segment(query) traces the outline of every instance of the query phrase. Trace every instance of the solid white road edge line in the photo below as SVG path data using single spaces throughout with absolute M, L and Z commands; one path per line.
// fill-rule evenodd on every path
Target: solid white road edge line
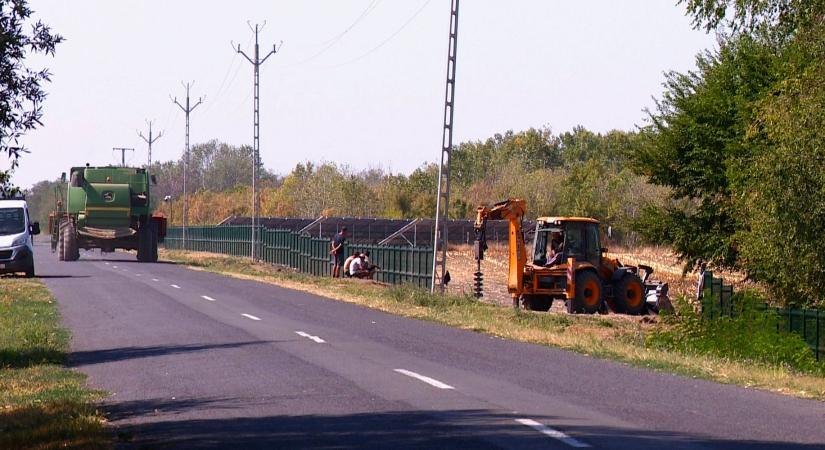
M 217 301 L 213 298 L 205 295 L 202 295 L 201 297 L 206 300 L 214 302 Z
M 434 379 L 408 370 L 402 369 L 394 369 L 394 371 L 413 378 L 417 379 L 440 389 L 453 389 L 455 388 L 440 381 Z
M 534 429 L 545 435 L 558 440 L 572 447 L 579 448 L 589 448 L 589 445 L 569 436 L 562 432 L 546 426 L 534 420 L 520 418 L 522 419 L 515 419 L 515 421 L 523 425 L 525 425 Z
M 249 314 L 243 313 L 241 315 L 252 320 L 258 321 L 262 320 L 261 319 L 255 316 Z
M 180 286 L 179 286 L 175 284 L 170 284 L 170 286 L 177 289 L 181 289 Z
M 326 341 L 321 338 L 317 336 L 311 335 L 305 332 L 301 331 L 295 331 L 296 334 L 303 337 L 307 338 L 317 343 L 325 343 Z

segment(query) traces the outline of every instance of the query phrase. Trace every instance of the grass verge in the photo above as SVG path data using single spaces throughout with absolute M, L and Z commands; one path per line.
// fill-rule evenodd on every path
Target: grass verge
M 650 344 L 651 337 L 673 326 L 665 323 L 649 323 L 636 317 L 614 315 L 594 316 L 526 312 L 475 301 L 472 297 L 454 296 L 433 296 L 426 291 L 405 286 L 387 286 L 376 283 L 309 276 L 266 264 L 253 263 L 248 259 L 205 253 L 162 251 L 162 258 L 194 268 L 241 278 L 267 282 L 404 316 L 430 321 L 514 340 L 561 348 L 600 358 L 618 361 L 636 366 L 747 387 L 767 390 L 803 398 L 825 400 L 825 377 L 799 371 L 784 365 L 774 365 L 756 361 L 735 359 L 718 355 L 674 350 Z
M 86 377 L 82 374 L 64 367 L 67 357 L 69 334 L 59 326 L 59 315 L 56 303 L 47 289 L 40 281 L 29 279 L 0 277 L 0 449 L 63 449 L 80 448 L 87 449 L 110 448 L 110 438 L 107 433 L 103 417 L 94 406 L 94 401 L 102 396 L 101 392 L 92 391 L 84 387 Z

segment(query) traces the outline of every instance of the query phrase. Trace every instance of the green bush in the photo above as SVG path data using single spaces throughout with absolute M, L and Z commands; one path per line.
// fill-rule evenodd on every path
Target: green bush
M 772 366 L 784 367 L 801 372 L 825 374 L 825 366 L 816 362 L 812 352 L 799 335 L 785 331 L 778 326 L 780 317 L 772 311 L 763 309 L 764 300 L 754 293 L 745 291 L 736 295 L 733 299 L 734 306 L 732 316 L 727 316 L 711 318 L 702 316 L 683 296 L 676 301 L 677 314 L 671 318 L 647 338 L 647 346 L 671 350 L 689 354 L 706 354 L 741 361 L 747 361 Z

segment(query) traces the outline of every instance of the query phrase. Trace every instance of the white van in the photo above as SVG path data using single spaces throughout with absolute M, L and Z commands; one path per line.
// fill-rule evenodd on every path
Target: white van
M 34 277 L 35 273 L 33 250 L 33 236 L 40 233 L 39 223 L 30 220 L 27 204 L 24 200 L 8 200 L 0 199 L 0 274 L 9 273 L 24 272 L 27 277 Z

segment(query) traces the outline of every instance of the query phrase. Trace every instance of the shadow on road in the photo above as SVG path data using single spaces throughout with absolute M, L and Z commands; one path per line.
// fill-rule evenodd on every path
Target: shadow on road
M 37 275 L 36 279 L 37 278 L 42 279 L 56 279 L 77 278 L 90 278 L 90 276 L 88 275 Z
M 69 355 L 69 366 L 74 367 L 140 358 L 142 358 L 189 353 L 215 349 L 226 349 L 268 344 L 278 342 L 269 340 L 258 340 L 232 343 L 210 344 L 199 344 L 172 346 L 128 347 L 99 350 L 74 352 Z
M 21 350 L 0 349 L 0 368 L 25 368 L 41 364 L 63 364 L 66 359 L 65 353 L 46 348 L 35 347 Z
M 282 415 L 263 417 L 235 417 L 220 419 L 188 420 L 163 420 L 139 424 L 115 426 L 120 448 L 181 448 L 204 449 L 231 448 L 331 448 L 342 449 L 383 448 L 495 448 L 501 446 L 516 448 L 568 448 L 557 441 L 515 421 L 518 416 L 483 410 L 453 410 L 441 412 L 421 411 L 394 411 L 340 415 Z M 736 441 L 711 439 L 693 435 L 603 427 L 566 427 L 566 431 L 577 439 L 598 448 L 655 449 L 666 448 L 670 449 L 705 448 L 738 450 L 753 449 L 774 449 L 807 450 L 823 446 L 759 441 Z M 112 409 L 113 419 L 129 416 L 122 410 L 179 412 L 181 408 L 161 402 L 158 409 L 151 404 L 127 405 L 122 409 Z M 548 423 L 565 419 L 554 417 L 533 417 L 538 421 Z M 195 407 L 209 405 L 182 401 L 181 405 Z

